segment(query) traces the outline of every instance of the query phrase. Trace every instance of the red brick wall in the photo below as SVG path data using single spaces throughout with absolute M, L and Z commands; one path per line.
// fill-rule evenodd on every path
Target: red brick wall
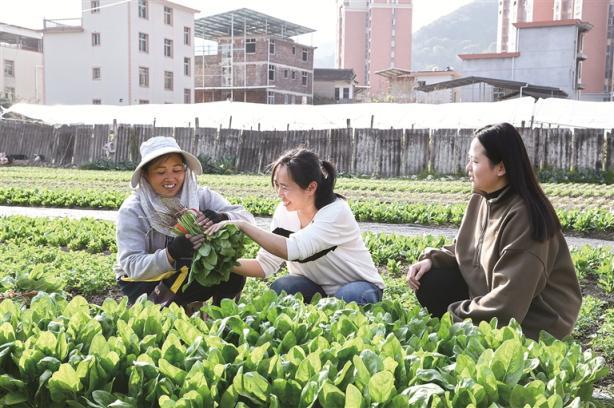
M 233 66 L 233 83 L 234 87 L 247 86 L 273 86 L 275 90 L 307 94 L 310 101 L 312 96 L 313 64 L 313 51 L 311 47 L 298 44 L 289 39 L 271 38 L 275 45 L 274 53 L 269 55 L 269 37 L 246 37 L 256 39 L 256 48 L 255 53 L 245 54 L 243 37 L 235 38 L 233 44 L 234 49 Z M 221 54 L 195 58 L 195 81 L 196 87 L 218 87 L 222 86 Z M 246 98 L 253 99 L 253 101 L 266 103 L 266 90 L 248 92 Z M 216 92 L 205 93 L 199 94 L 196 100 L 221 97 L 224 101 L 224 97 Z M 269 65 L 275 66 L 275 76 L 273 80 L 269 80 Z M 231 38 L 223 38 L 218 41 L 220 47 L 231 42 Z M 284 103 L 284 95 L 275 96 L 275 103 Z M 303 75 L 306 71 L 307 80 L 303 86 Z M 305 51 L 307 60 L 303 62 L 303 51 Z M 239 100 L 243 100 L 243 95 L 242 92 Z M 203 69 L 203 58 L 206 65 Z M 292 97 L 288 97 L 291 104 Z M 301 98 L 297 97 L 298 104 Z M 291 78 L 294 71 L 294 79 Z

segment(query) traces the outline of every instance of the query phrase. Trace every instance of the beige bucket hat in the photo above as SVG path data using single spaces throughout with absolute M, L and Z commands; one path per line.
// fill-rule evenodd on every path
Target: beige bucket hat
M 196 176 L 202 174 L 202 167 L 199 160 L 192 154 L 181 149 L 174 138 L 162 136 L 155 136 L 142 143 L 140 149 L 141 160 L 140 162 L 134 171 L 131 178 L 131 187 L 136 188 L 139 184 L 142 169 L 145 164 L 163 155 L 171 153 L 178 153 L 184 156 L 187 165 Z

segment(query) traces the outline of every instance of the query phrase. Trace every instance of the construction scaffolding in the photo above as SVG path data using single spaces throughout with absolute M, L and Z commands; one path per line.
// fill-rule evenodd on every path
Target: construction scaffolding
M 195 20 L 195 37 L 210 43 L 196 48 L 195 63 L 195 102 L 205 102 L 227 100 L 267 103 L 291 103 L 296 101 L 296 96 L 313 96 L 312 85 L 305 89 L 305 72 L 313 79 L 313 47 L 296 43 L 291 37 L 315 32 L 311 29 L 249 9 L 243 8 Z M 298 48 L 302 49 L 300 56 L 295 52 Z M 301 87 L 295 86 L 298 80 Z M 276 95 L 288 95 L 280 98 Z M 300 78 L 295 74 L 300 72 Z M 302 97 L 300 103 L 305 103 Z M 305 49 L 308 53 L 305 58 Z

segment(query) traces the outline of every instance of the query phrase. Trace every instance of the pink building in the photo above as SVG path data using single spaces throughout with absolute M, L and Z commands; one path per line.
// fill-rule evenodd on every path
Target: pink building
M 611 99 L 614 94 L 613 82 L 614 48 L 614 0 L 499 0 L 497 52 L 513 52 L 517 50 L 518 27 L 514 23 L 531 23 L 577 19 L 591 24 L 592 28 L 584 37 L 583 43 L 578 45 L 586 58 L 582 65 L 579 75 L 583 98 L 596 100 Z
M 359 85 L 367 87 L 369 96 L 376 99 L 381 98 L 386 92 L 388 85 L 387 79 L 374 73 L 391 68 L 399 68 L 407 70 L 411 69 L 412 17 L 412 0 L 338 0 L 337 7 L 338 12 L 337 33 L 336 64 L 337 68 L 353 69 Z

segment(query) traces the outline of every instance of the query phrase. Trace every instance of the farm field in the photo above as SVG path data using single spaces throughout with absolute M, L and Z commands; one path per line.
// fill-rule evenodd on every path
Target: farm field
M 466 406 L 474 400 L 479 407 L 495 401 L 500 406 L 514 406 L 511 401 L 523 401 L 533 406 L 565 406 L 572 402 L 571 395 L 588 398 L 595 382 L 600 390 L 612 392 L 613 374 L 606 375 L 605 367 L 614 365 L 614 345 L 610 334 L 614 324 L 614 254 L 610 249 L 586 247 L 571 249 L 585 297 L 580 318 L 571 339 L 563 343 L 547 339 L 537 344 L 520 336 L 517 326 L 496 330 L 491 326 L 451 325 L 449 321 L 427 318 L 404 283 L 405 267 L 416 259 L 423 247 L 444 245 L 444 237 L 422 236 L 411 237 L 366 233 L 364 239 L 387 283 L 383 304 L 363 309 L 331 300 L 305 306 L 291 298 L 278 298 L 266 291 L 266 282 L 250 280 L 238 306 L 230 301 L 221 308 L 208 307 L 207 313 L 214 318 L 205 322 L 173 308 L 160 312 L 156 306 L 142 305 L 127 309 L 116 289 L 111 268 L 115 258 L 114 225 L 110 222 L 88 219 L 77 220 L 16 217 L 0 218 L 0 260 L 4 266 L 0 274 L 0 290 L 4 297 L 16 296 L 0 305 L 0 357 L 0 365 L 6 372 L 0 375 L 0 388 L 10 388 L 12 397 L 32 403 L 61 406 L 72 398 L 90 406 L 104 406 L 118 398 L 128 405 L 148 406 L 156 402 L 165 407 L 177 404 L 198 404 L 216 401 L 243 406 L 343 406 L 348 401 L 362 401 L 381 406 L 404 406 L 429 402 L 435 406 Z M 67 295 L 38 295 L 27 309 L 19 309 L 18 305 L 31 299 L 17 295 L 34 291 L 63 292 Z M 258 248 L 253 243 L 247 246 L 247 256 L 253 256 Z M 494 362 L 500 359 L 505 369 L 499 373 Z M 582 353 L 580 345 L 597 353 Z M 36 359 L 45 358 L 45 365 L 35 364 Z M 575 361 L 579 368 L 574 368 L 564 361 Z M 483 377 L 490 371 L 494 377 Z
M 337 191 L 347 197 L 358 220 L 389 223 L 411 223 L 429 225 L 459 225 L 470 193 L 469 183 L 463 180 L 449 180 L 423 181 L 394 179 L 384 180 L 339 178 Z M 128 185 L 130 172 L 120 172 L 31 168 L 1 168 L 0 173 L 0 205 L 40 206 L 55 207 L 117 209 L 123 200 L 130 192 Z M 561 220 L 564 230 L 576 234 L 589 234 L 614 239 L 614 185 L 566 183 L 562 184 L 544 183 L 544 190 L 552 200 Z M 278 202 L 271 187 L 268 176 L 236 175 L 230 176 L 204 175 L 199 178 L 200 184 L 209 186 L 222 194 L 232 202 L 243 205 L 256 216 L 270 216 Z

